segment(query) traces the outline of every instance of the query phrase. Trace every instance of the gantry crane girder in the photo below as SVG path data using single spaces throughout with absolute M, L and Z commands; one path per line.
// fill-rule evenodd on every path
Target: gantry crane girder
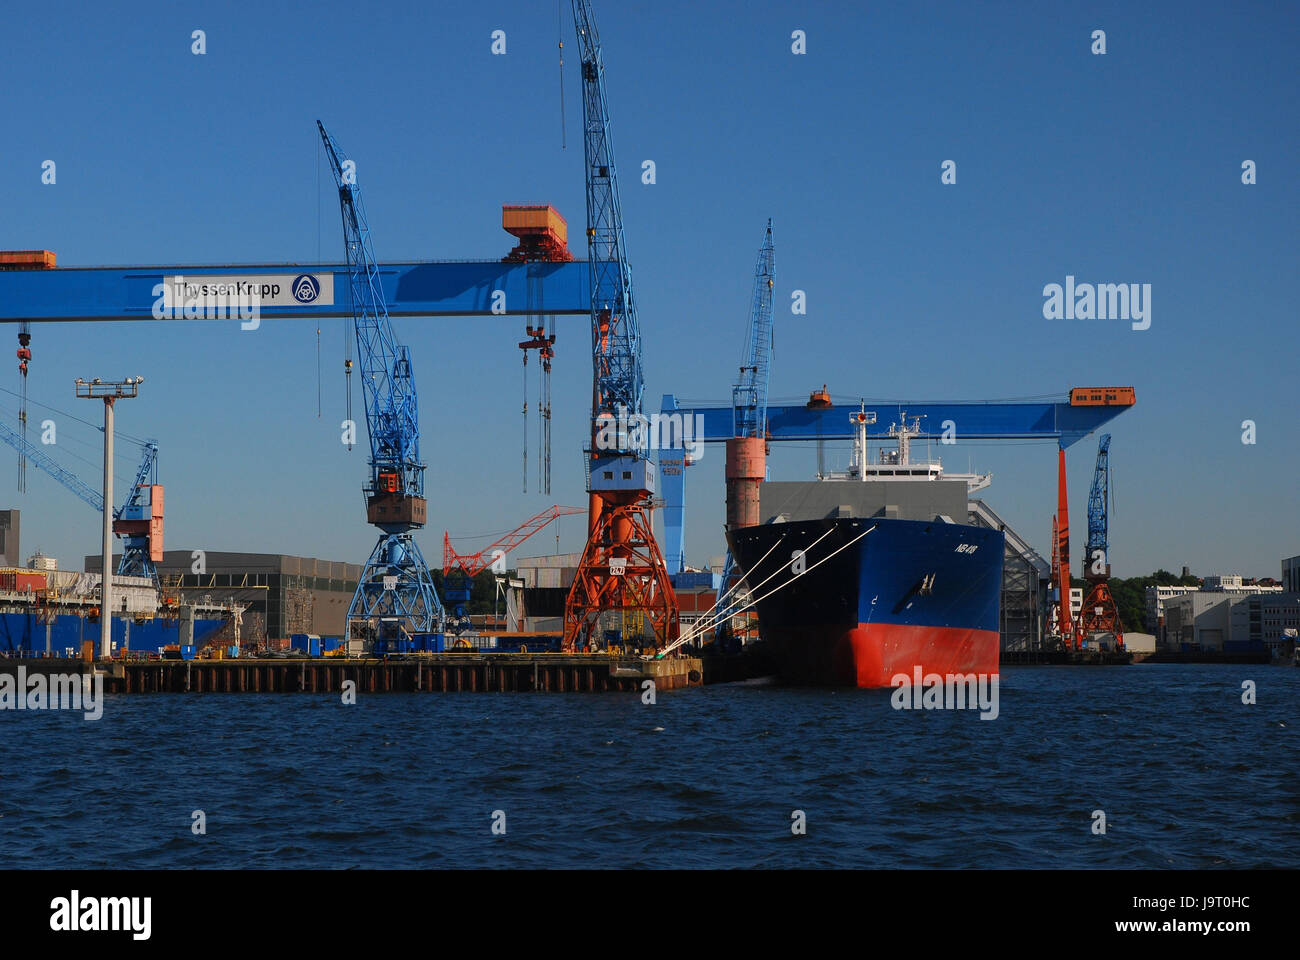
M 354 317 L 348 295 L 353 269 L 346 264 L 308 264 L 287 262 L 252 265 L 227 264 L 30 268 L 0 269 L 0 323 L 158 321 L 186 320 L 176 292 L 201 284 L 259 283 L 274 288 L 260 302 L 261 323 L 300 318 L 323 319 Z M 478 317 L 525 316 L 538 313 L 542 304 L 547 315 L 590 315 L 591 282 L 587 261 L 512 263 L 486 259 L 482 261 L 408 261 L 376 263 L 375 277 L 390 317 Z M 307 286 L 294 283 L 305 276 L 313 282 Z
M 1115 401 L 1095 404 L 1070 400 L 1055 402 L 990 402 L 944 403 L 891 400 L 866 402 L 865 409 L 878 415 L 868 437 L 886 439 L 889 423 L 898 422 L 905 410 L 909 419 L 920 416 L 920 431 L 913 440 L 953 441 L 959 446 L 965 440 L 1056 440 L 1061 452 L 1133 406 L 1136 397 L 1130 390 Z M 685 436 L 693 443 L 726 443 L 733 437 L 734 409 L 731 405 L 682 405 L 672 393 L 663 396 L 656 433 L 673 437 L 677 448 L 659 450 L 660 492 L 664 502 L 665 557 L 672 572 L 680 572 L 685 566 L 686 479 L 687 451 L 680 438 Z M 776 405 L 768 404 L 766 438 L 769 443 L 853 439 L 855 430 L 842 408 L 826 404 Z
M 368 521 L 382 532 L 364 567 L 347 616 L 349 638 L 400 639 L 401 634 L 440 632 L 446 619 L 429 571 L 413 533 L 427 522 L 427 502 L 424 496 L 424 464 L 420 457 L 418 402 L 409 349 L 398 341 L 391 323 L 355 169 L 334 139 L 318 121 L 318 128 L 338 190 L 348 265 L 346 289 L 354 325 L 370 446 L 370 479 L 365 488 Z

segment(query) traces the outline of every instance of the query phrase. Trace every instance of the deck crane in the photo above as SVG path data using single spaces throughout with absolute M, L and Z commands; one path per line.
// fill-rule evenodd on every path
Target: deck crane
M 1082 641 L 1097 633 L 1113 634 L 1118 649 L 1123 649 L 1124 641 L 1118 607 L 1108 586 L 1110 572 L 1108 535 L 1109 457 L 1110 433 L 1100 438 L 1094 475 L 1088 502 L 1088 537 L 1086 554 L 1084 560 L 1084 576 L 1088 583 L 1088 590 L 1084 598 L 1077 628 L 1077 639 Z
M 625 245 L 608 108 L 602 50 L 589 1 L 571 0 L 581 66 L 588 251 L 593 360 L 593 385 L 590 447 L 588 451 L 589 536 L 566 601 L 563 646 L 566 651 L 600 644 L 602 623 L 621 622 L 618 644 L 657 647 L 674 642 L 679 632 L 679 609 L 651 523 L 655 473 L 646 454 L 642 407 L 643 382 L 640 333 Z
M 586 513 L 584 508 L 553 505 L 527 520 L 491 544 L 472 554 L 460 554 L 453 548 L 449 533 L 444 533 L 443 565 L 444 585 L 444 597 L 453 610 L 455 619 L 460 622 L 465 616 L 465 605 L 469 602 L 472 582 L 476 576 L 495 562 L 498 557 L 503 558 L 558 517 Z
M 382 531 L 365 565 L 348 612 L 348 637 L 397 640 L 402 633 L 441 632 L 446 618 L 425 561 L 412 533 L 427 520 L 427 501 L 424 495 L 424 470 L 419 451 L 418 404 L 409 348 L 398 342 L 388 314 L 361 194 L 356 182 L 355 167 L 319 121 L 318 127 L 339 193 L 345 241 L 350 296 L 370 444 L 370 480 L 364 488 L 368 521 Z
M 113 512 L 113 531 L 123 542 L 123 551 L 116 575 L 147 577 L 153 580 L 155 588 L 160 586 L 156 563 L 162 560 L 164 494 L 162 485 L 157 483 L 157 444 L 146 440 L 136 476 L 121 507 Z M 104 509 L 103 492 L 92 487 L 47 455 L 40 445 L 34 444 L 6 424 L 0 423 L 0 438 L 98 512 Z M 147 489 L 148 503 L 143 495 Z
M 756 263 L 747 340 L 738 378 L 732 390 L 733 438 L 726 441 L 726 521 L 728 529 L 757 525 L 761 520 L 759 505 L 760 485 L 766 477 L 767 433 L 767 401 L 774 333 L 773 328 L 774 254 L 771 222 L 769 218 Z M 722 588 L 725 596 L 739 578 L 729 549 L 724 566 Z M 730 627 L 731 614 L 738 604 L 727 603 L 717 632 L 720 639 Z

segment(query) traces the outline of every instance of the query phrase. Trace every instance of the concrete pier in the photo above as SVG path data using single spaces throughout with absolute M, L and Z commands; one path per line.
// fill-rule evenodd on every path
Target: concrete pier
M 320 659 L 244 658 L 224 660 L 154 660 L 103 664 L 108 692 L 135 693 L 339 693 L 346 681 L 353 680 L 357 693 L 416 692 L 577 692 L 640 691 L 645 680 L 653 680 L 658 692 L 703 685 L 703 665 L 699 659 L 683 657 L 651 661 L 622 657 L 551 654 L 436 654 L 406 659 Z

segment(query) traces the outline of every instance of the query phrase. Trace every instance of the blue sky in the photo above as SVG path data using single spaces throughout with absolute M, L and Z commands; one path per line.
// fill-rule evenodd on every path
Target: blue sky
M 1134 384 L 1139 405 L 1110 424 L 1117 505 L 1111 524 L 1113 572 L 1124 577 L 1163 567 L 1277 577 L 1280 558 L 1300 553 L 1300 446 L 1297 425 L 1297 59 L 1300 19 L 1294 4 L 937 4 L 598 2 L 627 238 L 645 340 L 647 395 L 725 401 L 741 353 L 755 252 L 767 217 L 774 219 L 778 288 L 772 398 L 800 401 L 823 382 L 846 403 L 858 397 L 976 400 L 1061 394 L 1072 385 Z M 57 2 L 12 5 L 0 43 L 1 249 L 52 248 L 63 265 L 338 261 L 342 247 L 337 203 L 315 141 L 318 116 L 356 161 L 380 260 L 501 257 L 513 243 L 500 229 L 501 202 L 553 202 L 579 234 L 584 215 L 577 58 L 567 1 L 564 6 L 566 149 L 562 150 L 555 4 L 136 3 L 119 7 Z M 33 413 L 59 422 L 58 456 L 92 482 L 97 474 L 97 432 L 36 402 L 97 421 L 100 411 L 73 397 L 73 377 L 146 375 L 141 397 L 121 407 L 119 429 L 160 440 L 169 548 L 282 552 L 361 561 L 374 541 L 363 515 L 364 450 L 341 447 L 343 320 L 322 329 L 323 415 L 317 418 L 317 330 L 303 320 L 243 333 L 236 323 L 37 326 L 29 382 Z M 581 449 L 590 385 L 589 334 L 580 318 L 561 318 L 554 377 L 554 495 L 520 492 L 522 320 L 400 320 L 415 359 L 431 505 L 423 550 L 436 559 L 443 528 L 466 536 L 504 531 L 551 502 L 583 504 Z M 993 471 L 988 501 L 1045 551 L 1056 494 L 1052 444 L 987 444 L 944 449 L 948 466 Z M 25 496 L 16 491 L 13 454 L 0 455 L 0 504 L 23 510 L 23 542 L 74 566 L 97 545 L 96 517 L 76 498 L 32 469 Z M 1152 323 L 1044 320 L 1042 288 L 1070 274 L 1082 281 L 1152 284 Z M 698 564 L 722 551 L 722 455 L 714 448 L 690 474 L 688 558 Z M 1080 553 L 1094 438 L 1069 451 L 1076 552 Z M 773 479 L 805 477 L 816 463 L 813 449 L 785 448 L 773 456 Z M 580 548 L 581 520 L 561 521 L 561 549 Z M 116 474 L 129 479 L 138 450 L 122 443 Z M 807 291 L 807 316 L 789 314 L 790 290 Z M 17 398 L 0 392 L 0 416 L 14 423 Z M 207 54 L 191 55 L 191 30 L 206 30 Z M 1090 54 L 1092 30 L 1106 30 L 1107 55 Z M 792 30 L 807 31 L 807 55 L 791 54 Z M 494 29 L 507 31 L 507 55 L 490 54 Z M 940 184 L 942 161 L 957 162 L 957 185 Z M 1258 184 L 1241 184 L 1242 161 L 1256 161 Z M 45 159 L 57 161 L 57 184 L 40 183 Z M 656 161 L 654 186 L 637 177 L 643 159 Z M 1244 419 L 1256 421 L 1257 444 L 1241 443 Z M 15 361 L 0 389 L 19 389 Z M 554 548 L 553 530 L 529 546 Z

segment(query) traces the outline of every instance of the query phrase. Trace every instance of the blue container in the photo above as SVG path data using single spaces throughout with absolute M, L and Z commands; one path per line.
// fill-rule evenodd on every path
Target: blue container
M 192 645 L 182 645 L 180 648 L 181 660 L 193 660 L 196 656 L 196 646 Z
M 671 582 L 676 589 L 714 588 L 714 573 L 706 572 L 683 572 L 672 575 Z
M 240 653 L 240 648 L 236 645 L 227 646 L 226 656 L 233 658 L 238 658 Z
M 298 651 L 309 657 L 319 657 L 321 653 L 321 643 L 319 635 L 303 634 L 293 634 L 290 638 L 290 645 L 291 649 Z

